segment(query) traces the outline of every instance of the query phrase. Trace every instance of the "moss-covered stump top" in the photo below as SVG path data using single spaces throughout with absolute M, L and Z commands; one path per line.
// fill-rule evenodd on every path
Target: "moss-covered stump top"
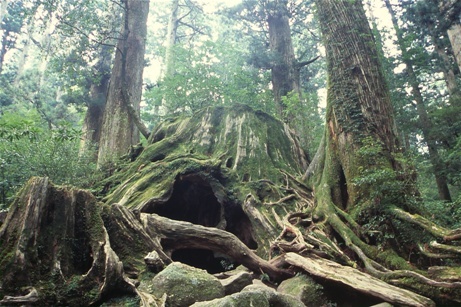
M 212 107 L 201 110 L 190 117 L 180 117 L 161 123 L 152 134 L 144 151 L 128 169 L 118 174 L 118 181 L 123 182 L 105 199 L 110 203 L 117 202 L 125 206 L 141 208 L 152 200 L 166 199 L 170 196 L 175 178 L 181 175 L 200 172 L 220 180 L 224 177 L 232 177 L 234 182 L 246 182 L 266 179 L 281 183 L 285 179 L 280 170 L 293 174 L 301 174 L 308 164 L 306 153 L 301 148 L 296 138 L 286 125 L 265 113 L 253 110 L 246 106 L 238 105 L 231 107 Z
M 143 281 L 140 287 L 160 298 L 166 293 L 167 297 L 166 302 L 167 306 L 176 307 L 185 306 L 189 306 L 196 302 L 210 300 L 224 296 L 224 289 L 219 280 L 205 271 L 184 264 L 179 262 L 173 262 L 157 275 L 150 281 Z

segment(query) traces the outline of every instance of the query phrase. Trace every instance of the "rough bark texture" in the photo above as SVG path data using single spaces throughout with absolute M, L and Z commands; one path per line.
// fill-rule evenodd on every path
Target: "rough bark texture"
M 146 25 L 149 8 L 149 0 L 128 0 L 124 2 L 125 4 L 125 15 L 122 36 L 118 41 L 116 49 L 116 53 L 108 95 L 104 113 L 98 157 L 98 165 L 115 158 L 113 157 L 119 157 L 128 152 L 131 145 L 136 145 L 139 141 L 139 133 L 135 123 L 138 118 L 134 115 L 139 115 L 139 105 L 141 100 L 142 88 L 142 79 L 144 64 L 145 42 L 147 29 Z M 134 114 L 130 109 L 134 109 Z
M 282 97 L 286 96 L 291 92 L 301 100 L 299 68 L 295 57 L 294 50 L 291 38 L 291 32 L 289 22 L 289 15 L 286 1 L 275 1 L 272 8 L 269 12 L 267 19 L 269 29 L 270 49 L 273 53 L 274 59 L 274 63 L 271 69 L 274 98 L 280 118 L 283 118 L 287 121 L 291 120 L 285 116 L 286 107 L 282 101 Z
M 20 296 L 22 287 L 33 287 L 39 290 L 39 296 L 43 304 L 53 305 L 57 304 L 86 305 L 96 302 L 106 295 L 114 291 L 136 294 L 135 285 L 124 276 L 122 263 L 110 245 L 109 237 L 100 216 L 101 209 L 96 200 L 90 193 L 79 190 L 53 187 L 46 178 L 33 178 L 25 186 L 11 207 L 5 222 L 0 229 L 2 290 L 14 296 Z M 42 291 L 53 291 L 48 293 Z
M 328 176 L 334 181 L 332 194 L 335 204 L 345 209 L 357 205 L 368 193 L 352 182 L 359 174 L 359 167 L 374 169 L 373 161 L 364 162 L 357 152 L 367 137 L 370 141 L 382 145 L 382 153 L 392 168 L 398 168 L 397 163 L 392 159 L 392 154 L 399 152 L 400 148 L 388 89 L 381 68 L 376 48 L 373 41 L 373 37 L 360 1 L 336 1 L 320 0 L 316 2 L 327 55 L 328 81 L 328 90 L 326 122 L 326 161 L 325 171 L 329 172 Z

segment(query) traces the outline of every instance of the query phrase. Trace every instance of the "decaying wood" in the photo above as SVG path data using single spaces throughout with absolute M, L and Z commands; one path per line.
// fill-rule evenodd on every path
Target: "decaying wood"
M 269 275 L 273 280 L 278 281 L 291 276 L 289 272 L 278 268 L 258 256 L 234 235 L 226 231 L 215 228 L 192 224 L 193 223 L 172 220 L 155 214 L 146 214 L 142 213 L 141 218 L 147 231 L 150 232 L 153 236 L 158 235 L 168 240 L 168 247 L 172 249 L 195 248 L 206 249 L 221 253 L 230 257 L 235 261 L 256 272 L 262 271 Z
M 399 208 L 394 208 L 393 211 L 398 218 L 417 225 L 419 226 L 433 235 L 446 241 L 461 240 L 461 229 L 455 229 L 453 230 L 442 227 L 417 214 L 411 214 Z
M 417 306 L 422 307 L 435 306 L 434 302 L 427 298 L 414 293 L 410 291 L 399 288 L 386 283 L 372 276 L 351 267 L 341 265 L 335 262 L 320 258 L 316 256 L 303 257 L 294 253 L 287 253 L 284 257 L 285 261 L 292 265 L 299 267 L 314 276 L 346 286 L 350 287 L 361 292 L 393 304 L 398 304 L 408 306 Z
M 38 301 L 38 293 L 36 289 L 32 287 L 31 287 L 27 290 L 29 291 L 26 295 L 18 296 L 5 296 L 0 302 L 0 304 L 32 304 Z

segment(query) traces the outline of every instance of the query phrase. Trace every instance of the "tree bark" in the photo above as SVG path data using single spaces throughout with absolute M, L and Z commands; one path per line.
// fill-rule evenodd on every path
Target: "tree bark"
M 460 70 L 461 70 L 461 26 L 459 18 L 461 7 L 459 1 L 453 0 L 438 0 L 438 4 L 443 20 L 444 27 L 447 29 L 447 34 L 449 38 L 452 48 L 454 56 Z
M 139 111 L 142 92 L 142 79 L 144 64 L 145 42 L 147 30 L 146 26 L 149 7 L 149 0 L 125 0 L 125 14 L 122 35 L 117 44 L 117 48 L 106 105 L 104 112 L 99 151 L 98 154 L 98 165 L 125 154 L 131 146 L 139 142 L 139 133 L 136 123 L 140 124 L 139 115 Z M 135 111 L 130 113 L 130 106 Z
M 279 117 L 289 122 L 290 120 L 285 113 L 287 107 L 282 100 L 282 97 L 286 96 L 290 93 L 294 93 L 301 102 L 302 96 L 300 86 L 300 77 L 299 72 L 300 66 L 298 68 L 291 37 L 291 31 L 289 23 L 289 14 L 286 1 L 275 1 L 273 9 L 269 13 L 267 20 L 269 29 L 270 49 L 273 53 L 275 59 L 271 68 L 273 92 L 276 106 Z
M 179 21 L 178 18 L 178 14 L 179 0 L 172 0 L 171 4 L 171 8 L 168 25 L 167 36 L 167 44 L 165 57 L 166 65 L 165 73 L 165 77 L 170 77 L 174 75 L 175 69 L 175 63 L 174 48 L 176 41 L 178 25 Z
M 349 208 L 355 206 L 362 201 L 366 202 L 371 192 L 368 187 L 357 185 L 353 183 L 354 178 L 360 177 L 360 166 L 366 169 L 373 170 L 379 166 L 370 161 L 364 161 L 357 151 L 367 139 L 374 144 L 379 144 L 382 148 L 380 154 L 391 169 L 399 169 L 399 165 L 391 155 L 400 152 L 400 146 L 387 84 L 385 80 L 373 38 L 361 1 L 316 0 L 316 3 L 327 56 L 328 82 L 328 91 L 326 121 L 326 130 L 324 179 L 330 178 L 331 193 L 334 203 L 341 208 Z
M 98 146 L 100 140 L 103 118 L 110 78 L 110 62 L 112 57 L 110 51 L 111 47 L 107 46 L 102 46 L 99 60 L 96 66 L 100 78 L 99 82 L 91 84 L 90 89 L 90 101 L 85 117 L 82 129 L 83 134 L 82 138 L 81 149 L 83 151 L 89 150 L 93 146 Z M 97 159 L 97 151 L 96 153 L 96 161 Z
M 391 16 L 394 28 L 396 32 L 398 40 L 398 43 L 402 53 L 402 60 L 405 65 L 414 98 L 416 103 L 416 107 L 419 118 L 419 122 L 423 135 L 424 140 L 428 147 L 430 161 L 433 167 L 433 172 L 435 176 L 439 196 L 440 200 L 451 201 L 451 196 L 449 190 L 446 176 L 444 170 L 445 168 L 437 149 L 436 141 L 431 133 L 432 127 L 432 123 L 428 116 L 423 97 L 420 89 L 420 85 L 416 74 L 414 70 L 413 64 L 406 48 L 404 42 L 396 17 L 389 0 L 384 0 L 386 6 Z

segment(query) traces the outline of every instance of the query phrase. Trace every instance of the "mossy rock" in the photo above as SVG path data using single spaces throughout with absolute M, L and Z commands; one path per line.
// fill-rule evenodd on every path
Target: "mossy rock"
M 250 306 L 267 307 L 271 306 L 267 295 L 261 291 L 259 292 L 243 292 L 237 293 L 221 298 L 216 299 L 209 301 L 203 302 L 199 302 L 192 305 L 194 307 L 245 307 Z
M 145 290 L 159 298 L 161 298 L 166 292 L 167 296 L 166 305 L 171 307 L 176 306 L 189 306 L 196 302 L 210 300 L 225 296 L 224 289 L 219 280 L 205 271 L 177 262 L 173 262 L 151 280 L 141 282 L 140 288 Z
M 325 304 L 327 300 L 324 296 L 322 290 L 322 286 L 318 284 L 312 279 L 304 275 L 301 275 L 285 280 L 278 286 L 277 291 L 281 293 L 287 294 L 295 297 L 305 304 L 307 306 L 321 306 Z

